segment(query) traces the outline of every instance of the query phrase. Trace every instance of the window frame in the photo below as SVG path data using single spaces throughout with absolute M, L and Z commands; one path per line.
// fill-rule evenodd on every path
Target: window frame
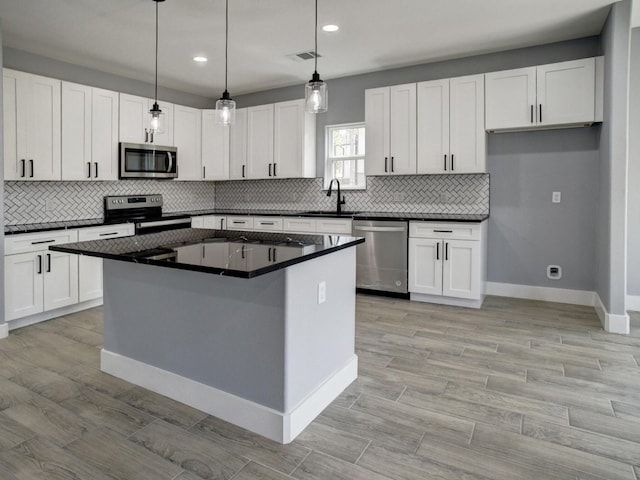
M 339 160 L 361 160 L 366 163 L 366 152 L 362 155 L 343 157 L 331 157 L 330 153 L 332 150 L 331 146 L 332 138 L 331 134 L 333 130 L 349 128 L 365 128 L 365 121 L 360 122 L 355 122 L 340 124 L 325 125 L 325 147 L 324 170 L 323 189 L 328 191 L 329 184 L 332 179 L 333 167 L 334 161 Z M 341 190 L 345 191 L 349 190 L 354 191 L 359 191 L 366 190 L 367 186 L 366 171 L 366 164 L 365 167 L 365 173 L 363 173 L 364 182 L 363 185 L 355 186 L 345 186 L 341 185 Z

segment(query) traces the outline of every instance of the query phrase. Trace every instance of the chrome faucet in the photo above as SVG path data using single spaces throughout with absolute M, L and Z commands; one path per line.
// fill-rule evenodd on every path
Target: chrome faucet
M 337 215 L 341 215 L 341 206 L 345 204 L 345 200 L 343 196 L 341 198 L 340 184 L 339 180 L 336 179 L 332 179 L 330 183 L 329 188 L 327 194 L 328 197 L 330 197 L 332 192 L 332 187 L 334 180 L 337 184 L 337 204 L 336 211 Z

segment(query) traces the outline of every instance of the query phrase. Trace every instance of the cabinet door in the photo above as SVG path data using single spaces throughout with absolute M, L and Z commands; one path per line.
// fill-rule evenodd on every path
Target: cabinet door
M 253 107 L 248 107 L 247 112 L 247 178 L 273 178 L 273 172 L 272 172 L 274 157 L 273 145 L 274 139 L 274 104 Z
M 543 125 L 569 124 L 576 123 L 589 123 L 594 121 L 595 117 L 595 58 L 587 58 L 578 60 L 540 66 L 537 69 L 538 124 Z
M 204 218 L 203 216 L 199 216 L 197 217 L 192 217 L 191 222 L 191 227 L 194 228 L 205 228 L 204 225 Z
M 203 219 L 201 228 L 214 229 L 224 230 L 226 227 L 226 216 L 205 216 L 200 218 Z
M 304 117 L 305 113 L 304 106 L 304 100 L 293 100 L 295 101 L 281 102 L 274 104 L 274 163 L 273 172 L 275 177 L 288 178 L 303 177 L 303 171 L 304 153 L 303 149 L 304 137 Z
M 453 240 L 444 240 L 443 278 L 442 295 L 446 296 L 470 299 L 480 299 L 480 242 L 475 241 Z
M 485 92 L 486 96 L 485 109 L 485 129 L 489 131 L 497 129 L 523 128 L 535 125 L 537 119 L 536 104 L 536 67 L 518 69 L 495 72 L 485 74 Z
M 61 103 L 62 107 L 62 180 L 91 180 L 93 171 L 92 164 L 92 87 L 66 82 L 62 82 L 62 98 Z
M 26 111 L 24 107 L 18 105 L 19 90 L 25 88 L 25 79 L 26 74 L 8 69 L 3 69 L 3 115 L 4 137 L 4 180 L 24 180 L 26 176 Z M 19 98 L 26 98 L 23 93 Z
M 81 255 L 78 259 L 79 285 L 79 301 L 82 302 L 103 297 L 103 259 Z
M 416 83 L 390 87 L 390 148 L 389 173 L 402 175 L 409 174 L 416 174 Z
M 28 253 L 5 256 L 5 317 L 7 321 L 43 312 L 43 282 L 42 277 L 43 257 L 41 253 Z
M 229 179 L 229 137 L 230 127 L 222 125 L 216 123 L 216 110 L 202 110 L 202 158 L 203 178 L 207 180 L 225 180 Z
M 45 257 L 44 274 L 44 309 L 45 311 L 78 303 L 78 256 L 74 254 L 68 254 L 60 252 L 48 251 L 44 252 Z
M 443 173 L 449 166 L 449 79 L 417 83 L 417 174 Z
M 117 92 L 94 88 L 92 90 L 91 154 L 93 171 L 92 175 L 95 180 L 118 180 L 118 161 L 119 153 L 118 149 L 119 107 L 119 96 Z
M 486 134 L 484 124 L 484 75 L 476 75 L 472 76 L 460 77 L 450 79 L 450 157 L 449 173 L 482 173 L 486 171 Z
M 174 104 L 162 101 L 158 101 L 158 104 L 164 116 L 164 131 L 161 133 L 155 133 L 150 136 L 150 143 L 162 146 L 174 146 Z M 147 99 L 147 107 L 146 114 L 153 107 L 154 101 L 153 99 Z M 150 117 L 146 116 L 145 120 Z
M 202 117 L 200 110 L 186 106 L 174 105 L 174 137 L 175 145 L 178 149 L 178 180 L 199 180 L 203 178 L 202 159 L 201 149 L 202 135 L 201 121 Z
M 120 142 L 135 143 L 141 144 L 149 140 L 148 135 L 145 140 L 145 130 L 148 130 L 148 106 L 146 98 L 121 93 L 119 99 L 119 138 Z
M 235 124 L 229 127 L 229 179 L 243 179 L 247 178 L 246 166 L 247 156 L 247 108 L 242 108 L 236 110 L 236 115 Z
M 442 269 L 443 247 L 442 240 L 417 238 L 409 238 L 409 291 L 415 293 L 438 295 L 442 295 Z
M 383 88 L 369 89 L 365 91 L 365 127 L 366 131 L 365 144 L 365 163 L 366 175 L 383 175 L 389 173 L 390 142 L 390 87 L 381 87 Z
M 24 91 L 29 94 L 29 99 L 24 101 L 18 100 L 19 104 L 27 105 L 27 142 L 28 172 L 27 179 L 36 180 L 61 180 L 61 81 L 55 79 L 33 75 L 29 75 L 29 89 Z

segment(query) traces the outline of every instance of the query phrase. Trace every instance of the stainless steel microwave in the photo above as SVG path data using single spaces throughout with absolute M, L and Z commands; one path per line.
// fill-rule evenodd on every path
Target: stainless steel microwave
M 178 174 L 177 159 L 177 148 L 175 147 L 146 144 L 120 143 L 120 147 L 119 178 L 151 178 L 162 179 L 177 178 Z

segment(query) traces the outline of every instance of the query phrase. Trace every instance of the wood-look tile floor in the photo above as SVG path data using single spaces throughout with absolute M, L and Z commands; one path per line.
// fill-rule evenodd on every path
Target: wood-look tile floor
M 100 372 L 99 354 L 102 338 L 102 310 L 98 308 L 17 330 L 0 342 L 0 476 L 2 480 L 76 479 L 161 480 L 233 479 L 238 480 L 330 479 L 359 480 L 406 479 L 501 479 L 639 480 L 640 472 L 640 314 L 633 314 L 632 336 L 603 333 L 593 308 L 493 297 L 488 297 L 480 311 L 364 296 L 357 297 L 356 349 L 359 356 L 359 378 L 290 445 L 280 445 L 193 409 Z

